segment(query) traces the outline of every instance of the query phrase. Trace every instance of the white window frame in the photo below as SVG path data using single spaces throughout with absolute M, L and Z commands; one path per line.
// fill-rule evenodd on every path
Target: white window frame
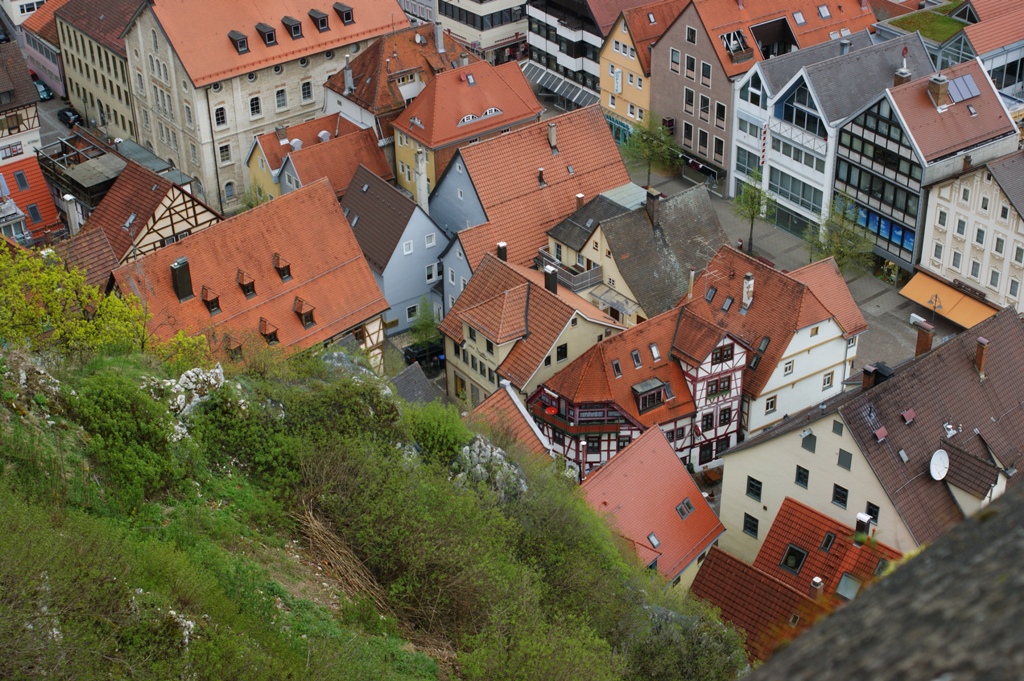
M 436 233 L 432 232 L 425 235 L 425 247 L 429 249 L 436 246 Z
M 408 255 L 413 254 L 414 250 L 413 240 L 408 240 L 403 243 L 403 254 Z

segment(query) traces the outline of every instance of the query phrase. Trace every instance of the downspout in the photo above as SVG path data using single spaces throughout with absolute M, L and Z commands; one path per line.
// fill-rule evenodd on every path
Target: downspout
M 220 187 L 219 168 L 217 157 L 216 140 L 213 132 L 215 128 L 212 116 L 212 111 L 209 98 L 209 86 L 205 90 L 205 95 L 207 106 L 207 110 L 211 133 L 212 152 L 213 164 L 217 185 L 217 194 L 219 209 L 222 216 L 224 213 L 223 200 Z

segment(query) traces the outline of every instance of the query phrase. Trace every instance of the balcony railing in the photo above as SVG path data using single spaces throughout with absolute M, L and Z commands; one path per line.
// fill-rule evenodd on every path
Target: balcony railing
M 823 155 L 827 155 L 827 141 L 799 127 L 793 125 L 784 120 L 774 117 L 769 119 L 769 130 L 774 133 L 799 145 Z
M 590 270 L 584 270 L 580 268 L 567 268 L 548 252 L 548 247 L 539 248 L 539 253 L 535 261 L 537 268 L 543 271 L 544 267 L 548 265 L 553 266 L 556 270 L 559 283 L 567 287 L 574 292 L 598 285 L 603 282 L 603 272 L 601 266 L 597 266 Z

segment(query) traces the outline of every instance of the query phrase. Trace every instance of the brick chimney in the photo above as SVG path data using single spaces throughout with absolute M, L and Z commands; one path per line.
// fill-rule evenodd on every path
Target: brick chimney
M 963 157 L 963 171 L 968 171 L 972 166 L 973 161 L 972 156 L 968 154 Z
M 917 328 L 917 337 L 915 353 L 915 357 L 919 357 L 932 349 L 934 334 L 934 325 L 923 321 L 919 321 L 914 324 Z
M 986 378 L 986 368 L 988 348 L 990 341 L 984 337 L 978 337 L 977 340 L 975 360 L 975 366 L 981 379 Z
M 548 122 L 547 135 L 549 145 L 553 152 L 557 152 L 557 128 L 556 123 L 552 122 Z
M 754 292 L 754 277 L 752 273 L 748 272 L 744 277 L 742 293 L 742 307 L 746 308 L 750 306 L 752 303 Z
M 583 193 L 579 193 L 575 195 L 576 201 L 576 209 L 578 210 L 582 208 L 584 204 L 585 195 Z
M 660 226 L 660 221 L 659 211 L 660 205 L 660 192 L 652 188 L 648 188 L 645 203 L 645 209 L 650 219 L 653 226 Z
M 935 74 L 929 79 L 928 86 L 928 92 L 936 107 L 940 108 L 948 106 L 951 102 L 948 91 L 948 81 L 947 77 L 941 74 Z
M 912 75 L 911 71 L 904 67 L 903 67 L 896 70 L 894 77 L 894 87 L 910 82 Z
M 866 390 L 872 387 L 875 383 L 876 366 L 872 364 L 868 364 L 863 367 L 862 384 L 862 389 Z
M 822 597 L 823 593 L 823 582 L 822 578 L 817 576 L 812 579 L 810 584 L 809 595 L 811 598 L 816 600 Z
M 503 241 L 496 244 L 496 249 L 497 257 L 502 261 L 507 261 L 507 243 Z

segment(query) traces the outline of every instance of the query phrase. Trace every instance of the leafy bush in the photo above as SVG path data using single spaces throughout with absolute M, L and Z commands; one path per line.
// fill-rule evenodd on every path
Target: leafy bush
M 456 455 L 471 440 L 473 433 L 462 423 L 458 410 L 453 406 L 434 401 L 423 405 L 408 404 L 405 409 L 405 421 L 413 438 L 422 448 L 422 456 L 425 461 L 441 465 L 446 468 L 451 465 Z

